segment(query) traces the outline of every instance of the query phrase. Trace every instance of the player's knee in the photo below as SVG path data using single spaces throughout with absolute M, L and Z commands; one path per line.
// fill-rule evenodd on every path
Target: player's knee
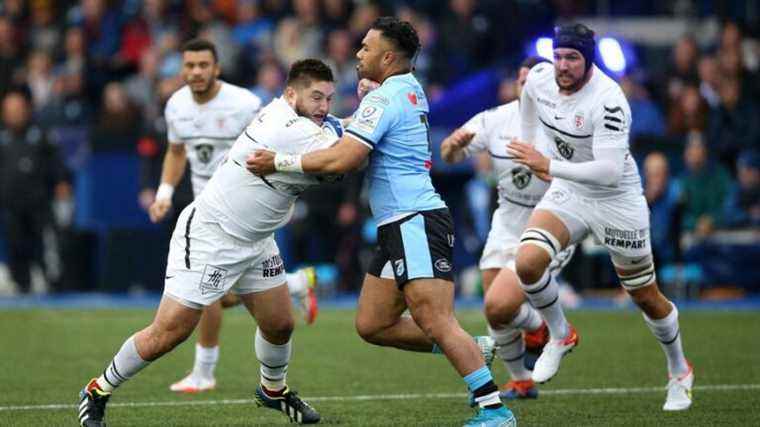
M 514 317 L 522 302 L 521 300 L 490 297 L 487 294 L 484 304 L 484 312 L 488 322 L 493 327 L 497 327 L 509 323 Z
M 379 324 L 366 316 L 357 315 L 355 319 L 355 328 L 359 336 L 365 341 L 369 343 L 375 344 L 379 344 L 378 339 L 379 332 L 383 329 Z
M 228 293 L 223 296 L 221 300 L 221 305 L 223 309 L 225 309 L 233 307 L 238 305 L 242 302 L 239 296 L 236 295 L 231 293 Z
M 544 230 L 537 228 L 528 228 L 522 234 L 516 260 L 516 271 L 522 283 L 530 284 L 535 283 L 541 278 L 551 261 L 561 249 L 559 241 L 550 233 Z

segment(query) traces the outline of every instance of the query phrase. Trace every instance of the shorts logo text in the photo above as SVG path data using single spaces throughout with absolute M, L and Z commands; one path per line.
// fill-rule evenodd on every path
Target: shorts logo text
M 605 227 L 604 232 L 604 243 L 605 245 L 628 249 L 641 249 L 646 248 L 648 234 L 647 229 L 633 230 L 624 230 Z
M 262 264 L 262 276 L 265 278 L 271 278 L 276 277 L 284 273 L 284 263 L 279 255 L 276 255 L 266 260 Z

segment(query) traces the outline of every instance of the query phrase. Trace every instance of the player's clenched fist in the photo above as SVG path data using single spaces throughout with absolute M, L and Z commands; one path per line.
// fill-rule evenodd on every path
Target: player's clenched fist
M 252 173 L 261 176 L 270 174 L 275 172 L 275 164 L 274 166 L 275 153 L 267 150 L 258 150 L 249 155 L 246 161 L 246 168 Z
M 464 148 L 468 146 L 471 142 L 475 135 L 475 133 L 467 130 L 463 128 L 458 128 L 447 138 L 450 142 L 450 143 L 459 148 Z
M 156 199 L 149 208 L 149 215 L 151 222 L 156 223 L 164 219 L 172 205 L 171 199 Z
M 366 78 L 362 78 L 359 82 L 357 86 L 357 95 L 360 101 L 368 93 L 378 88 L 381 85 L 377 82 L 373 81 Z

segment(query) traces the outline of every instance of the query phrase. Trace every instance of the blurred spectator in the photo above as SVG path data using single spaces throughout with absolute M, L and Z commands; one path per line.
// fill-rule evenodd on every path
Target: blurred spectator
M 709 108 L 706 101 L 702 97 L 697 86 L 689 84 L 684 86 L 675 102 L 671 103 L 671 107 L 668 118 L 668 134 L 672 136 L 684 136 L 690 132 L 702 132 L 706 130 L 707 126 L 708 114 Z
M 281 95 L 283 89 L 284 79 L 283 71 L 280 68 L 277 63 L 272 60 L 261 65 L 257 74 L 256 85 L 250 90 L 261 99 L 263 105 L 268 104 L 272 99 Z
M 703 135 L 697 132 L 691 132 L 684 153 L 684 162 L 686 170 L 681 180 L 681 186 L 683 193 L 683 209 L 682 230 L 688 232 L 693 232 L 698 236 L 708 236 L 721 222 L 722 218 L 723 204 L 732 184 L 729 175 L 722 166 L 711 160 Z
M 718 93 L 720 82 L 720 73 L 717 61 L 714 56 L 707 55 L 700 58 L 698 65 L 698 71 L 700 82 L 699 90 L 701 95 L 707 102 L 711 108 L 717 108 L 720 102 L 720 97 Z
M 48 143 L 45 132 L 37 126 L 31 124 L 31 108 L 28 94 L 21 90 L 11 90 L 2 98 L 2 119 L 3 127 L 0 133 L 0 205 L 4 207 L 5 230 L 8 246 L 8 262 L 12 277 L 22 292 L 29 292 L 31 283 L 30 270 L 33 263 L 44 270 L 46 266 L 43 260 L 43 230 L 52 226 L 51 203 L 53 199 L 70 199 L 71 190 L 65 168 L 58 156 L 56 148 Z
M 134 151 L 142 129 L 143 124 L 137 107 L 131 103 L 122 84 L 117 82 L 112 82 L 107 84 L 104 90 L 101 110 L 96 124 L 91 136 L 92 151 Z
M 744 64 L 749 71 L 757 71 L 760 64 L 758 56 L 759 54 L 756 41 L 744 38 L 742 30 L 738 23 L 731 21 L 727 21 L 722 28 L 720 36 L 720 49 L 734 51 L 740 53 L 744 60 Z
M 52 60 L 49 54 L 44 51 L 38 50 L 31 53 L 28 57 L 26 71 L 26 82 L 31 91 L 32 97 L 33 110 L 38 111 L 44 108 L 49 102 L 53 92 Z
M 370 2 L 359 4 L 353 11 L 349 20 L 349 30 L 356 46 L 359 46 L 362 39 L 373 23 L 381 14 L 380 8 L 377 4 Z
M 142 111 L 144 120 L 149 123 L 162 115 L 161 105 L 158 101 L 157 91 L 156 87 L 158 80 L 158 55 L 155 50 L 149 49 L 142 53 L 139 64 L 139 72 L 124 81 L 124 87 L 131 101 Z
M 16 71 L 21 64 L 21 59 L 19 53 L 19 45 L 15 28 L 11 20 L 4 16 L 0 15 L 0 96 L 4 95 L 14 82 L 14 78 Z
M 723 217 L 723 225 L 730 228 L 734 228 L 749 227 L 756 228 L 760 227 L 760 154 L 757 150 L 743 152 L 739 157 L 737 163 L 737 178 L 738 184 L 733 190 L 726 200 Z
M 333 114 L 341 117 L 345 117 L 353 113 L 358 105 L 358 100 L 356 96 L 357 77 L 355 52 L 350 33 L 344 29 L 339 29 L 331 31 L 327 38 L 327 57 L 326 62 L 332 70 L 335 80 L 335 86 L 336 90 L 333 100 Z
M 713 111 L 710 117 L 710 125 L 709 129 L 710 141 L 721 162 L 728 168 L 733 169 L 739 152 L 746 149 L 757 148 L 760 141 L 760 113 L 756 104 L 741 92 L 740 82 L 735 79 L 724 79 L 719 88 L 721 103 L 719 107 Z
M 31 48 L 37 50 L 41 50 L 51 54 L 61 45 L 61 34 L 59 29 L 55 20 L 55 2 L 52 0 L 34 0 L 29 2 L 30 8 L 30 25 L 28 31 L 28 41 Z
M 277 27 L 274 43 L 274 52 L 280 62 L 283 66 L 288 67 L 297 60 L 304 58 L 320 56 L 323 34 L 320 26 L 319 7 L 317 0 L 293 0 L 293 8 L 296 16 L 284 18 Z
M 692 35 L 685 35 L 679 39 L 673 47 L 672 54 L 672 61 L 667 72 L 667 88 L 668 100 L 676 100 L 680 98 L 682 90 L 686 84 L 697 80 L 697 71 L 698 47 L 696 41 Z
M 651 214 L 651 239 L 653 251 L 655 258 L 655 265 L 663 266 L 676 260 L 679 237 L 679 231 L 677 226 L 680 191 L 677 183 L 670 179 L 668 160 L 663 153 L 655 151 L 646 156 L 644 163 L 644 194 L 649 205 Z
M 347 0 L 323 0 L 324 21 L 326 26 L 329 30 L 340 28 L 344 28 L 347 26 L 349 17 L 351 12 L 351 3 Z
M 665 135 L 665 121 L 662 113 L 658 107 L 651 98 L 646 88 L 637 82 L 630 76 L 624 76 L 620 81 L 621 87 L 630 105 L 632 117 L 636 117 L 632 122 L 630 131 L 633 139 L 640 135 L 661 136 Z
M 502 44 L 499 36 L 501 33 L 497 25 L 492 21 L 492 17 L 476 9 L 477 4 L 476 0 L 450 0 L 448 13 L 440 23 L 436 48 L 436 60 L 435 73 L 431 77 L 435 82 L 444 83 L 451 83 L 453 78 L 462 76 L 488 63 L 494 55 L 501 53 Z

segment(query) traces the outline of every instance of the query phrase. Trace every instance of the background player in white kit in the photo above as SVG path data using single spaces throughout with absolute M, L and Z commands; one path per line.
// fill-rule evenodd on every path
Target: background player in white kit
M 442 141 L 441 158 L 450 163 L 459 162 L 472 155 L 486 151 L 491 158 L 495 174 L 498 178 L 499 206 L 494 213 L 490 232 L 479 265 L 482 273 L 485 305 L 484 310 L 489 326 L 489 332 L 496 345 L 496 354 L 503 360 L 511 380 L 503 386 L 500 394 L 503 399 L 535 398 L 538 394 L 530 372 L 525 366 L 525 349 L 538 353 L 548 339 L 548 331 L 538 312 L 527 303 L 515 271 L 515 258 L 521 235 L 533 209 L 549 187 L 549 183 L 536 177 L 527 167 L 515 163 L 506 151 L 509 141 L 520 136 L 519 101 L 514 101 L 479 113 Z M 531 68 L 537 64 L 550 62 L 542 57 L 529 57 L 520 65 L 515 87 L 518 97 Z M 570 246 L 562 252 L 550 267 L 556 275 L 572 256 L 574 246 Z
M 193 191 L 197 198 L 214 172 L 225 158 L 232 144 L 254 118 L 261 107 L 260 99 L 248 90 L 219 80 L 220 69 L 215 47 L 211 42 L 201 39 L 194 39 L 185 43 L 181 49 L 183 56 L 182 75 L 186 85 L 173 94 L 167 103 L 165 114 L 169 144 L 163 163 L 161 183 L 156 194 L 156 199 L 149 209 L 150 220 L 157 222 L 165 218 L 171 207 L 174 188 L 180 182 L 189 161 Z M 189 375 L 169 387 L 174 392 L 201 392 L 215 388 L 214 370 L 219 359 L 219 341 L 222 318 L 222 308 L 236 305 L 240 301 L 233 295 L 229 295 L 206 308 L 200 321 L 193 368 Z M 317 313 L 316 295 L 313 290 L 316 280 L 313 268 L 306 268 L 287 275 L 291 295 L 300 300 L 307 324 L 312 324 Z M 316 117 L 321 122 L 324 117 Z
M 334 90 L 333 76 L 330 68 L 320 61 L 306 59 L 292 65 L 284 94 L 267 105 L 233 145 L 225 162 L 217 169 L 201 195 L 182 211 L 172 236 L 168 259 L 164 294 L 153 323 L 127 339 L 99 378 L 92 379 L 80 393 L 79 420 L 83 426 L 102 426 L 105 406 L 113 390 L 155 360 L 171 350 L 190 335 L 200 319 L 203 308 L 217 301 L 230 291 L 237 293 L 258 324 L 254 342 L 256 356 L 260 362 L 260 383 L 255 392 L 259 404 L 284 413 L 293 421 L 306 424 L 319 422 L 320 415 L 287 387 L 285 380 L 292 349 L 291 338 L 294 322 L 283 264 L 273 237 L 274 231 L 289 222 L 297 196 L 307 188 L 320 182 L 319 178 L 298 173 L 277 173 L 264 178 L 249 173 L 244 166 L 246 158 L 257 149 L 269 148 L 289 153 L 305 153 L 331 146 L 338 136 L 314 123 L 313 113 L 326 116 Z
M 594 32 L 580 24 L 556 27 L 554 37 L 554 69 L 546 64 L 538 64 L 529 74 L 520 101 L 523 141 L 510 144 L 507 151 L 516 157 L 516 161 L 529 167 L 536 173 L 552 175 L 553 179 L 548 191 L 536 208 L 522 237 L 516 263 L 517 273 L 529 300 L 541 313 L 548 325 L 551 338 L 536 363 L 532 376 L 534 381 L 546 382 L 556 374 L 562 357 L 577 345 L 578 335 L 565 318 L 561 306 L 557 303 L 558 285 L 547 268 L 562 247 L 578 242 L 590 233 L 607 248 L 622 285 L 643 312 L 645 322 L 660 343 L 666 355 L 669 379 L 664 410 L 685 410 L 692 404 L 691 391 L 694 378 L 693 369 L 684 357 L 676 307 L 661 294 L 657 286 L 649 233 L 649 211 L 643 193 L 637 166 L 629 151 L 630 107 L 619 85 L 593 65 L 595 47 Z M 545 157 L 530 144 L 547 137 L 552 158 Z

